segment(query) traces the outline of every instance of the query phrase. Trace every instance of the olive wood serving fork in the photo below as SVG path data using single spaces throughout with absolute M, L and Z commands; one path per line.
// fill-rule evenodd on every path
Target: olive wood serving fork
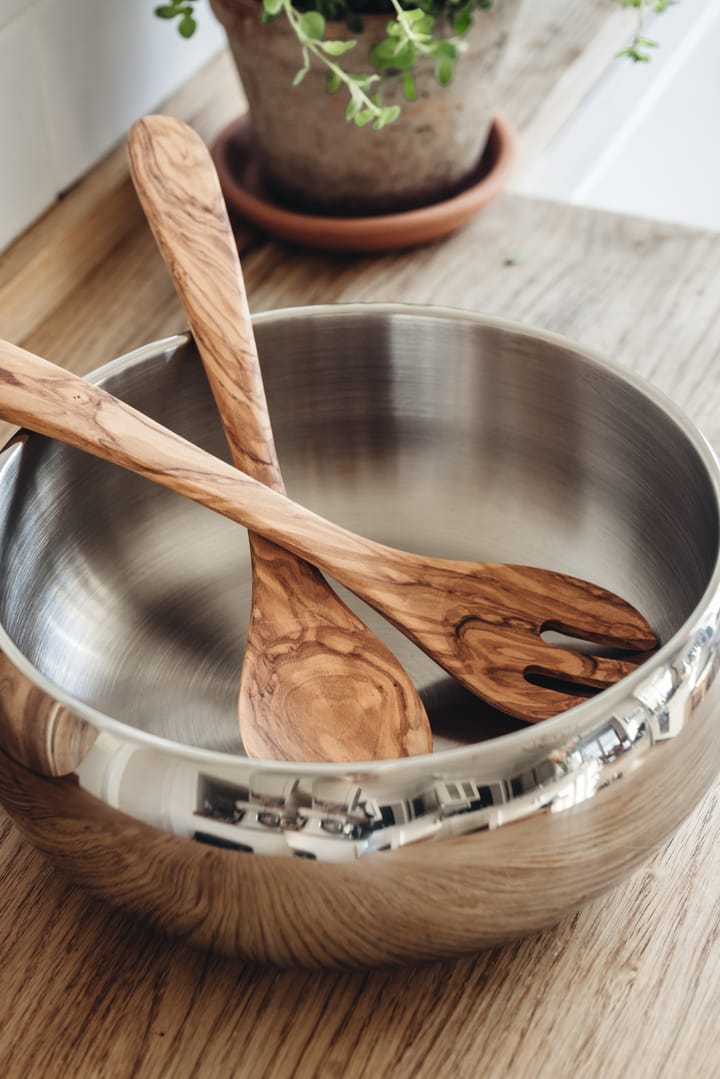
M 358 535 L 331 522 L 219 460 L 93 384 L 12 344 L 0 342 L 0 418 L 59 440 L 142 475 L 216 511 L 307 560 L 364 599 L 469 689 L 505 712 L 528 721 L 540 721 L 579 703 L 577 697 L 561 688 L 531 684 L 528 674 L 603 689 L 637 668 L 634 660 L 593 655 L 545 642 L 540 633 L 549 628 L 605 646 L 638 653 L 655 648 L 657 641 L 647 621 L 634 607 L 606 589 L 565 574 L 527 566 L 439 559 L 398 550 Z

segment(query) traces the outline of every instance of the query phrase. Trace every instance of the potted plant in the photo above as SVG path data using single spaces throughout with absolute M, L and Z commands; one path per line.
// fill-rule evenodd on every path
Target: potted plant
M 214 14 L 223 23 L 248 102 L 256 157 L 267 189 L 283 205 L 307 213 L 351 216 L 386 214 L 432 204 L 458 193 L 478 168 L 496 106 L 494 76 L 521 0 L 210 0 Z M 195 28 L 194 0 L 170 0 L 154 9 L 160 17 L 176 20 L 180 33 L 190 37 Z M 624 6 L 636 7 L 641 18 L 647 8 L 663 10 L 671 0 L 617 0 Z M 646 58 L 641 23 L 634 42 L 625 51 L 635 59 Z

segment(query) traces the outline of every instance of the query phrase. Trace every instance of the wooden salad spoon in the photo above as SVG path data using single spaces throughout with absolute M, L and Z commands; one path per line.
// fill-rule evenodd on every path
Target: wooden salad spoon
M 12 344 L 0 341 L 0 418 L 61 441 L 140 474 L 210 508 L 308 560 L 369 603 L 466 687 L 508 714 L 530 721 L 540 721 L 578 704 L 578 697 L 562 688 L 530 683 L 530 675 L 602 689 L 637 669 L 636 661 L 585 653 L 543 641 L 541 631 L 551 629 L 595 643 L 638 652 L 652 650 L 658 643 L 648 623 L 634 607 L 604 588 L 561 573 L 527 566 L 440 559 L 404 552 L 360 536 L 325 519 L 211 455 L 89 382 Z
M 303 761 L 357 761 L 405 756 L 432 751 L 432 735 L 425 709 L 411 680 L 387 646 L 343 603 L 314 566 L 252 531 L 249 535 L 252 572 L 252 603 L 238 698 L 240 729 L 245 747 L 250 756 Z M 185 123 L 160 115 L 143 118 L 130 131 L 128 146 L 133 183 L 185 311 L 220 414 L 235 466 L 274 490 L 285 493 L 275 447 L 239 257 L 213 161 L 202 139 Z

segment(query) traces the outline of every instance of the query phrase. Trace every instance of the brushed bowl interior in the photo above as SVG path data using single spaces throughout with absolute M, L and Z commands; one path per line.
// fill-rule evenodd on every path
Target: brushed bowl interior
M 718 552 L 717 504 L 712 479 L 697 446 L 662 400 L 613 369 L 561 341 L 498 322 L 460 313 L 366 306 L 279 311 L 256 318 L 257 338 L 281 465 L 289 495 L 342 524 L 387 544 L 442 556 L 536 564 L 587 577 L 618 592 L 640 607 L 665 642 L 690 618 L 712 576 Z M 131 726 L 175 741 L 221 751 L 242 752 L 235 713 L 250 597 L 249 559 L 243 529 L 136 476 L 34 435 L 5 454 L 0 480 L 0 620 L 9 637 L 34 667 L 64 692 Z M 103 375 L 106 388 L 205 448 L 229 459 L 217 415 L 193 342 L 173 338 L 117 362 Z M 423 693 L 441 747 L 471 742 L 518 727 L 466 693 L 377 615 L 353 598 L 352 605 L 393 648 Z

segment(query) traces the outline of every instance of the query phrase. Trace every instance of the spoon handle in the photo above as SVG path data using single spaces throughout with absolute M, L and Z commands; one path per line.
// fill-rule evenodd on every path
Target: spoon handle
M 271 429 L 239 257 L 215 169 L 201 137 L 175 118 L 157 115 L 138 120 L 130 131 L 128 146 L 130 165 L 135 188 L 184 308 L 204 364 L 236 466 L 271 488 L 284 492 Z
M 330 573 L 362 595 L 362 583 L 382 576 L 385 548 L 324 519 L 217 458 L 86 380 L 13 344 L 0 340 L 0 418 L 60 441 L 139 474 L 193 500 L 261 534 Z

